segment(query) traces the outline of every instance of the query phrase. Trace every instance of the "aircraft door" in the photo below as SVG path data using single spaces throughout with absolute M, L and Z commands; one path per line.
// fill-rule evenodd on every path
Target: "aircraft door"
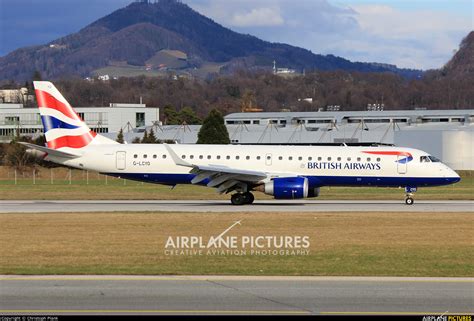
M 408 157 L 404 156 L 399 156 L 401 155 L 397 156 L 397 170 L 399 174 L 406 174 L 407 172 L 407 163 L 408 163 L 406 158 Z
M 266 154 L 265 157 L 265 162 L 267 166 L 271 166 L 272 164 L 272 154 Z
M 126 152 L 122 151 L 118 151 L 117 153 L 116 151 L 116 166 L 117 170 L 125 170 L 126 168 Z

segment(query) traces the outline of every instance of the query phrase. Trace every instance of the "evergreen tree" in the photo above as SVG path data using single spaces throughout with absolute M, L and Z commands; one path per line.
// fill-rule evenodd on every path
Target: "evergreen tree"
M 217 109 L 213 109 L 208 116 L 204 121 L 202 126 L 198 134 L 198 139 L 197 144 L 229 144 L 230 142 L 229 135 L 226 127 L 224 123 L 224 119 L 221 113 Z
M 140 144 L 141 142 L 140 138 L 139 137 L 135 137 L 132 141 L 132 144 Z
M 119 143 L 124 144 L 124 142 L 123 129 L 121 128 L 117 136 L 116 141 Z
M 181 124 L 185 122 L 186 124 L 191 125 L 198 125 L 202 123 L 202 121 L 196 114 L 194 110 L 190 107 L 184 107 L 179 113 L 179 120 Z
M 164 121 L 166 125 L 175 125 L 180 124 L 182 123 L 179 118 L 180 118 L 178 114 L 175 109 L 171 106 L 170 107 L 169 105 L 164 107 L 163 116 L 164 114 Z
M 157 141 L 157 139 L 154 132 L 153 127 L 150 130 L 150 132 L 148 136 L 148 143 L 151 144 L 155 144 Z
M 141 141 L 142 144 L 144 144 L 148 143 L 149 139 L 148 137 L 148 133 L 146 129 L 145 130 L 143 137 Z

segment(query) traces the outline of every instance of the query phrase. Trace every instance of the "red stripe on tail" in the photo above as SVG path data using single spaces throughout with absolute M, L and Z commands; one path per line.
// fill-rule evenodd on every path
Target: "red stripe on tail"
M 39 90 L 35 90 L 38 104 L 39 108 L 51 108 L 56 110 L 62 113 L 66 116 L 72 119 L 81 121 L 80 117 L 75 113 L 71 106 L 65 104 L 59 101 L 47 92 Z
M 87 146 L 94 138 L 97 134 L 95 132 L 91 131 L 87 133 L 77 136 L 63 136 L 48 142 L 48 148 L 54 149 L 58 149 L 63 147 L 76 148 L 81 148 Z

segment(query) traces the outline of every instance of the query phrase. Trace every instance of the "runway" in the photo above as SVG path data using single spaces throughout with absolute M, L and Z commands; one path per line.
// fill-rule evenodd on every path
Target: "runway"
M 10 201 L 0 201 L 0 213 L 29 213 L 52 212 L 104 212 L 127 211 L 178 212 L 343 212 L 348 211 L 353 212 L 357 211 L 368 212 L 466 212 L 474 212 L 474 201 L 416 201 L 414 205 L 410 206 L 405 205 L 403 200 L 397 201 L 349 201 L 335 200 L 327 201 L 301 200 L 285 201 L 277 200 L 257 201 L 252 205 L 232 206 L 229 201 L 206 201 L 194 200 L 190 201 L 160 200 L 127 200 L 99 201 L 95 200 L 73 201 Z
M 279 277 L 167 276 L 0 276 L 0 314 L 84 314 L 276 314 L 429 314 L 473 314 L 473 289 L 474 280 L 470 278 L 420 278 L 366 277 Z

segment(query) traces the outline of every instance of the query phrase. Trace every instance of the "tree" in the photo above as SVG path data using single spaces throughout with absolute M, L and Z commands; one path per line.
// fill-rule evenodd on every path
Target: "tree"
M 117 136 L 116 141 L 121 144 L 124 144 L 124 142 L 123 129 L 121 128 Z
M 174 125 L 181 124 L 178 113 L 176 111 L 173 107 L 168 105 L 164 107 L 163 116 L 164 114 L 164 121 L 166 125 Z
M 190 107 L 184 107 L 179 113 L 179 118 L 180 124 L 185 123 L 189 125 L 198 125 L 202 123 L 202 121 L 196 114 L 194 110 Z
M 33 81 L 41 81 L 42 79 L 41 73 L 37 70 L 35 70 L 35 71 L 32 78 L 33 78 Z
M 148 137 L 148 143 L 151 144 L 155 144 L 157 140 L 156 136 L 153 129 L 153 126 L 150 130 Z
M 229 144 L 230 140 L 228 132 L 226 127 L 224 123 L 224 119 L 221 113 L 217 109 L 213 109 L 208 116 L 204 121 L 202 126 L 198 134 L 198 139 L 197 144 Z
M 29 154 L 26 153 L 26 148 L 22 145 L 18 144 L 18 142 L 23 141 L 27 141 L 27 139 L 22 137 L 16 137 L 6 146 L 5 150 L 4 163 L 8 166 L 13 167 L 17 169 L 21 169 L 31 164 L 32 160 Z
M 142 144 L 148 143 L 149 139 L 148 137 L 148 133 L 146 129 L 145 130 L 143 137 L 141 141 Z

